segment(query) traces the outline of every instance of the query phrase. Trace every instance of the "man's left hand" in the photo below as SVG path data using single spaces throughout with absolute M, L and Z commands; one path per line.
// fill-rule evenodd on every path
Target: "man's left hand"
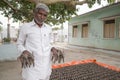
M 52 54 L 52 61 L 55 63 L 57 60 L 59 64 L 60 63 L 62 59 L 64 63 L 64 58 L 63 51 L 61 51 L 61 50 L 54 47 L 53 46 L 51 50 Z

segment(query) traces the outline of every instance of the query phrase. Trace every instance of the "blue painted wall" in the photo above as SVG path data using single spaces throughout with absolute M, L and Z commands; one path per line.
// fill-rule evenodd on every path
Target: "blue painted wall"
M 70 19 L 69 23 L 68 34 L 69 40 L 68 38 L 68 43 L 70 44 L 82 46 L 92 47 L 106 49 L 115 50 L 120 51 L 120 38 L 118 38 L 118 34 L 119 28 L 118 28 L 120 25 L 120 3 L 116 3 L 96 10 L 86 13 L 82 15 L 77 16 Z M 115 17 L 115 38 L 109 39 L 104 38 L 103 35 L 103 19 L 102 21 L 103 17 L 105 20 L 106 16 L 107 18 L 111 17 L 109 18 Z M 83 27 L 81 27 L 83 23 L 86 23 L 86 21 L 89 25 L 89 30 L 88 28 L 89 33 L 88 36 L 90 37 L 86 38 L 81 38 L 82 28 Z M 74 25 L 78 25 L 78 36 L 75 38 L 72 37 L 72 28 Z
M 17 60 L 18 55 L 19 55 L 17 51 L 17 48 L 15 44 L 1 44 L 0 47 L 0 61 L 9 60 Z

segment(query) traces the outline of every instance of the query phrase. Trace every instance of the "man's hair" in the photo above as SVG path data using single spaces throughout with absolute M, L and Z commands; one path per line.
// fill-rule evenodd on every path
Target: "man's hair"
M 33 11 L 34 13 L 39 12 L 40 9 L 42 9 L 49 13 L 50 11 L 47 5 L 42 3 L 38 3 Z

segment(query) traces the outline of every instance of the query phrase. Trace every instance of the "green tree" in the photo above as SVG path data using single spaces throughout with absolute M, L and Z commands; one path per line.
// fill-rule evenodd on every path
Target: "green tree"
M 93 7 L 91 6 L 97 2 L 98 4 L 102 4 L 101 3 L 102 0 L 81 0 L 83 1 L 75 0 L 1 0 L 0 3 L 0 11 L 4 11 L 3 12 L 2 14 L 7 17 L 11 17 L 14 18 L 14 21 L 19 21 L 17 20 L 24 21 L 29 21 L 33 19 L 32 15 L 32 11 L 35 6 L 38 2 L 46 3 L 49 7 L 51 11 L 46 22 L 47 22 L 51 24 L 57 24 L 65 22 L 65 21 L 70 19 L 72 15 L 76 15 L 76 10 L 77 12 L 76 5 L 81 5 L 87 3 L 89 7 Z M 107 0 L 109 4 L 110 3 L 114 3 L 116 1 L 114 0 Z
M 60 28 L 59 27 L 55 27 L 51 29 L 54 31 L 60 30 Z
M 0 26 L 0 31 L 1 41 L 2 39 L 2 31 L 3 29 L 1 25 Z M 1 22 L 0 24 L 2 24 Z
M 0 34 L 2 31 L 2 26 L 0 24 Z
M 2 22 L 0 22 L 0 34 L 2 31 L 3 30 L 1 24 L 2 26 Z

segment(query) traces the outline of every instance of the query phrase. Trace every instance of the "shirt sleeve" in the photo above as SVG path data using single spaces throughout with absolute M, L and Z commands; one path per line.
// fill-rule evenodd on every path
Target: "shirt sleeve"
M 24 45 L 26 40 L 25 28 L 24 27 L 26 26 L 21 26 L 19 31 L 19 35 L 17 41 L 17 47 L 19 55 L 25 50 L 26 50 Z

